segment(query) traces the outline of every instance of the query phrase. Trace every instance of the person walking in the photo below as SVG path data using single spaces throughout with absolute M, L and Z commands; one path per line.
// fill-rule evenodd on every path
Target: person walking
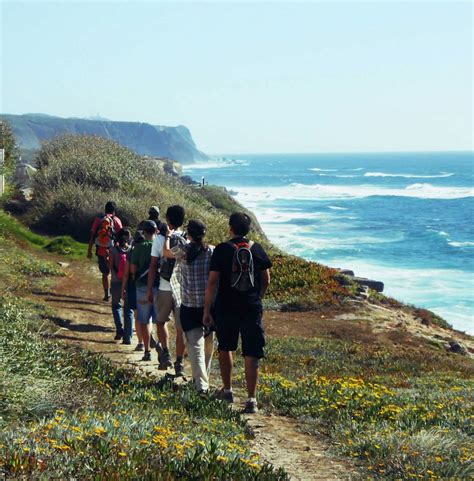
M 150 341 L 151 327 L 151 322 L 157 323 L 157 314 L 153 302 L 149 302 L 147 294 L 148 289 L 147 284 L 148 274 L 151 267 L 151 252 L 157 228 L 155 222 L 148 220 L 144 223 L 143 230 L 144 240 L 135 246 L 132 252 L 130 263 L 130 273 L 135 277 L 138 323 L 144 346 L 144 352 L 143 361 L 151 361 Z M 153 295 L 156 295 L 158 287 L 158 277 L 157 282 L 153 282 L 151 287 Z
M 187 238 L 189 243 L 184 244 L 180 243 L 171 248 L 170 243 L 172 232 L 168 230 L 163 251 L 165 258 L 175 258 L 180 268 L 181 299 L 180 318 L 186 341 L 186 347 L 191 364 L 194 386 L 199 393 L 207 393 L 209 388 L 209 376 L 214 346 L 214 333 L 208 327 L 203 325 L 204 299 L 208 278 L 213 247 L 207 245 L 204 241 L 206 230 L 205 224 L 199 220 L 190 220 L 187 227 Z
M 233 353 L 237 348 L 240 335 L 242 345 L 242 351 L 245 361 L 245 374 L 248 397 L 243 411 L 247 413 L 256 413 L 258 409 L 256 395 L 260 359 L 264 357 L 265 336 L 262 321 L 262 299 L 270 282 L 271 261 L 261 245 L 246 238 L 250 230 L 251 220 L 249 216 L 241 211 L 230 215 L 229 224 L 230 240 L 220 244 L 214 250 L 211 261 L 209 278 L 205 296 L 203 323 L 208 326 L 215 323 L 218 342 L 219 361 L 223 386 L 217 398 L 230 402 L 234 401 L 232 386 Z M 215 297 L 216 289 L 215 314 L 210 312 Z
M 109 263 L 109 268 L 111 272 L 111 286 L 112 308 L 113 317 L 116 329 L 115 341 L 123 338 L 123 344 L 131 344 L 133 311 L 126 301 L 122 303 L 122 282 L 124 277 L 127 261 L 127 257 L 131 248 L 130 243 L 131 237 L 131 233 L 129 229 L 125 228 L 119 231 L 117 235 L 117 244 L 110 248 Z
M 166 220 L 170 234 L 165 236 L 159 234 L 154 240 L 151 254 L 152 258 L 148 278 L 148 300 L 155 303 L 155 307 L 158 314 L 157 328 L 159 341 L 157 348 L 159 359 L 158 369 L 165 370 L 173 365 L 169 348 L 169 334 L 167 324 L 172 313 L 175 321 L 176 335 L 176 359 L 174 366 L 176 376 L 184 376 L 184 363 L 185 345 L 184 336 L 180 321 L 180 313 L 181 297 L 179 281 L 179 266 L 175 269 L 175 260 L 163 258 L 163 249 L 166 237 L 169 237 L 171 247 L 186 243 L 183 233 L 179 228 L 183 225 L 185 214 L 184 208 L 178 204 L 168 207 L 166 214 Z M 158 277 L 159 270 L 159 286 L 156 296 L 152 291 L 152 287 Z
M 91 229 L 87 254 L 87 258 L 92 258 L 92 248 L 95 243 L 99 270 L 102 275 L 102 284 L 104 292 L 104 301 L 110 300 L 109 279 L 110 270 L 109 265 L 109 249 L 114 246 L 117 234 L 122 227 L 122 222 L 115 214 L 116 210 L 116 206 L 114 202 L 108 201 L 105 206 L 105 212 L 94 219 Z

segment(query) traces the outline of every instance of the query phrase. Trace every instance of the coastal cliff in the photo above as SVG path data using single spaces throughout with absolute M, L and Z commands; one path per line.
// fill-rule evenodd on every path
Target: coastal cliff
M 51 139 L 63 134 L 71 134 L 97 136 L 115 141 L 140 155 L 173 159 L 183 163 L 190 163 L 210 159 L 206 154 L 198 150 L 189 129 L 181 125 L 175 127 L 152 125 L 148 123 L 136 122 L 122 122 L 106 120 L 92 120 L 76 118 L 64 118 L 40 114 L 28 114 L 20 115 L 0 114 L 0 119 L 8 122 L 11 126 L 23 155 L 24 160 L 31 161 L 34 153 L 40 149 L 43 141 Z

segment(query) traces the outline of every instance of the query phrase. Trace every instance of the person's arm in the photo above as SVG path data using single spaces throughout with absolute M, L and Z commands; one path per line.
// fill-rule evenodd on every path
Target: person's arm
M 205 294 L 205 301 L 203 317 L 203 323 L 206 325 L 210 325 L 214 322 L 210 312 L 213 301 L 214 301 L 216 289 L 220 274 L 218 271 L 210 271 L 208 279 L 208 282 Z
M 112 272 L 114 268 L 114 264 L 113 257 L 112 253 L 109 250 L 109 254 L 108 259 L 107 259 L 110 271 L 111 272 Z
M 264 296 L 266 291 L 270 284 L 270 273 L 269 268 L 265 270 L 261 271 L 261 284 L 260 297 L 262 300 Z
M 163 256 L 167 258 L 173 259 L 176 257 L 175 256 L 172 251 L 170 245 L 170 238 L 172 231 L 168 230 L 165 237 L 165 240 L 163 248 Z
M 158 257 L 156 257 L 152 256 L 151 259 L 148 274 L 147 291 L 147 295 L 148 301 L 152 303 L 153 301 L 153 287 L 156 277 L 158 265 Z
M 97 219 L 95 219 L 92 226 L 90 234 L 89 242 L 88 247 L 87 256 L 89 259 L 92 258 L 92 248 L 94 244 L 97 227 L 96 225 L 97 223 Z
M 127 289 L 130 272 L 130 263 L 128 260 L 125 265 L 122 280 L 122 286 L 121 291 L 122 297 L 125 301 Z

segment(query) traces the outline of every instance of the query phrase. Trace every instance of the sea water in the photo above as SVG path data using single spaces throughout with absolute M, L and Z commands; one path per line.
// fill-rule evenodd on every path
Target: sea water
M 385 293 L 402 301 L 430 309 L 452 323 L 455 328 L 474 333 L 474 155 L 465 153 L 304 154 L 227 155 L 208 163 L 185 166 L 186 172 L 196 180 L 226 186 L 239 202 L 253 211 L 270 240 L 287 252 L 334 267 L 353 269 L 356 275 L 385 282 Z

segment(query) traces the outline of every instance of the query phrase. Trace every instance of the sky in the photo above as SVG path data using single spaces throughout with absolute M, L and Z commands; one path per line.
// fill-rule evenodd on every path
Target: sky
M 67 117 L 87 117 L 97 115 L 113 120 L 140 121 L 160 125 L 187 125 L 200 149 L 208 153 L 233 153 L 473 150 L 473 4 L 469 2 L 336 2 L 200 2 L 106 1 L 23 2 L 1 0 L 0 113 L 38 112 Z

